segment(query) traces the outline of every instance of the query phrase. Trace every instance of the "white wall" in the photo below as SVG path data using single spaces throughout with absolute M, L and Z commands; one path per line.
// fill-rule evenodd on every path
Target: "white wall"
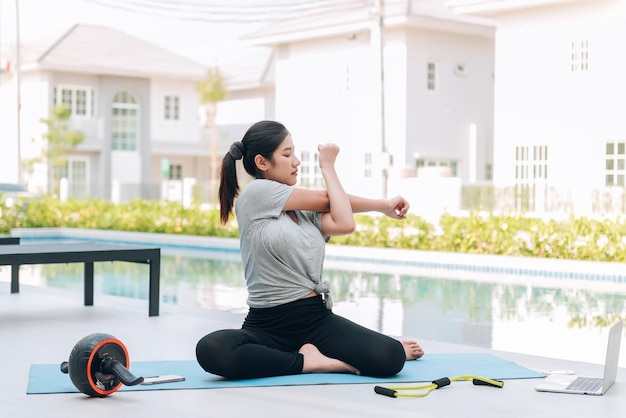
M 45 125 L 40 122 L 40 119 L 49 117 L 49 111 L 48 104 L 49 100 L 47 75 L 39 73 L 23 73 L 21 83 L 21 127 L 22 159 L 38 157 L 42 154 L 40 148 Z
M 626 3 L 614 0 L 599 0 L 538 9 L 505 15 L 498 18 L 496 58 L 495 168 L 494 179 L 497 186 L 505 186 L 514 183 L 515 145 L 549 145 L 549 183 L 559 187 L 587 190 L 604 185 L 604 145 L 607 140 L 626 139 L 626 123 L 624 101 L 626 90 L 623 73 L 626 57 L 623 51 L 623 41 L 626 37 Z M 589 41 L 589 71 L 571 71 L 571 42 Z
M 0 182 L 7 182 L 14 183 L 18 182 L 18 150 L 16 129 L 17 125 L 17 94 L 15 85 L 9 85 L 7 79 L 10 78 L 3 74 L 0 89 L 0 123 L 2 131 L 2 135 L 0 139 L 2 150 L 0 153 Z
M 484 173 L 485 164 L 492 163 L 493 119 L 493 96 L 494 40 L 489 37 L 467 35 L 414 29 L 407 33 L 408 50 L 407 55 L 407 163 L 412 162 L 416 153 L 422 158 L 442 160 L 457 160 L 459 163 L 457 175 L 464 181 L 469 181 L 469 130 L 471 123 L 477 126 L 477 172 L 478 180 L 484 180 Z M 427 65 L 430 61 L 436 64 L 437 88 L 435 92 L 426 91 Z M 466 70 L 464 75 L 454 71 L 460 63 Z
M 139 152 L 117 151 L 111 151 L 111 181 L 123 184 L 141 184 L 141 169 L 142 165 L 141 156 Z
M 292 134 L 298 150 L 315 151 L 320 143 L 334 142 L 342 148 L 337 161 L 337 170 L 345 188 L 352 193 L 375 197 L 380 196 L 382 189 L 380 178 L 363 179 L 364 153 L 371 152 L 375 158 L 380 159 L 379 89 L 372 88 L 376 83 L 378 73 L 368 43 L 357 39 L 347 49 L 343 37 L 334 43 L 321 43 L 316 49 L 310 44 L 290 45 L 289 54 L 276 64 L 276 119 L 284 123 Z
M 201 130 L 198 110 L 200 106 L 198 94 L 195 88 L 195 83 L 174 80 L 160 79 L 152 79 L 150 87 L 151 88 L 150 95 L 151 99 L 150 104 L 151 141 L 156 142 L 197 143 L 201 140 Z M 168 120 L 164 119 L 164 99 L 166 95 L 173 96 L 178 96 L 180 99 L 180 120 Z

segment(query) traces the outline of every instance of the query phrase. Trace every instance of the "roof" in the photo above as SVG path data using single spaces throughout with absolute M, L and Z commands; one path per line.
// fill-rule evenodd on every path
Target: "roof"
M 287 20 L 273 23 L 267 27 L 249 34 L 244 38 L 258 45 L 273 45 L 301 40 L 310 39 L 364 30 L 370 30 L 378 17 L 377 12 L 372 5 L 353 2 L 342 9 L 336 9 L 325 13 L 307 14 L 292 17 Z M 461 33 L 489 36 L 493 35 L 495 24 L 492 20 L 473 16 L 458 15 L 448 8 L 443 6 L 440 1 L 420 0 L 407 1 L 389 0 L 384 3 L 383 13 L 385 27 L 400 26 L 406 26 Z
M 579 2 L 588 0 L 526 0 L 522 1 L 518 0 L 447 0 L 446 5 L 457 13 L 461 13 L 493 15 L 503 12 L 509 12 L 562 4 Z
M 248 47 L 236 57 L 228 61 L 224 60 L 220 62 L 219 67 L 220 71 L 229 90 L 236 90 L 260 87 L 273 84 L 274 79 L 271 69 L 274 62 L 274 49 L 266 47 Z
M 206 76 L 207 68 L 203 65 L 118 30 L 106 27 L 78 24 L 59 36 L 50 38 L 22 46 L 22 71 L 37 69 L 142 77 L 161 77 L 196 80 L 203 80 Z

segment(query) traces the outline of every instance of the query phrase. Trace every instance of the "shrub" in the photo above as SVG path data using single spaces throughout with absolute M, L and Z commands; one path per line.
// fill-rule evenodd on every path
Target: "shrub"
M 418 216 L 412 215 L 401 221 L 377 215 L 356 214 L 357 228 L 351 235 L 332 237 L 331 244 L 363 246 L 483 254 L 620 262 L 626 261 L 626 221 L 622 218 L 608 219 L 596 219 L 572 216 L 562 220 L 545 220 L 514 214 L 505 215 L 498 214 L 471 213 L 466 216 L 442 215 L 438 225 L 433 225 Z M 220 226 L 218 209 L 204 209 L 198 206 L 184 207 L 177 202 L 135 200 L 122 204 L 114 204 L 106 201 L 93 199 L 72 199 L 65 202 L 49 197 L 31 200 L 26 205 L 20 202 L 9 207 L 0 195 L 0 233 L 7 233 L 14 228 L 62 227 L 208 236 L 233 238 L 239 236 L 235 220 L 224 227 Z

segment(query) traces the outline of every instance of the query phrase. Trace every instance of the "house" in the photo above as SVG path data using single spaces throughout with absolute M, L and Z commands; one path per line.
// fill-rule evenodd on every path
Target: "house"
M 0 129 L 6 145 L 0 159 L 0 175 L 12 181 L 28 183 L 32 190 L 48 192 L 55 177 L 68 179 L 67 195 L 71 197 L 92 197 L 124 201 L 137 197 L 156 198 L 163 196 L 163 180 L 191 178 L 200 181 L 209 179 L 209 142 L 199 122 L 199 100 L 195 85 L 206 77 L 208 68 L 112 28 L 84 25 L 76 25 L 60 36 L 24 46 L 21 50 L 20 83 L 21 108 L 19 130 L 15 102 L 17 75 L 15 71 L 4 74 L 0 88 L 0 102 L 3 120 Z M 25 161 L 41 156 L 43 145 L 42 134 L 45 127 L 39 120 L 50 116 L 52 107 L 63 103 L 72 109 L 68 128 L 82 131 L 86 138 L 69 156 L 66 169 L 54 174 L 44 163 L 23 172 L 21 180 L 16 177 L 18 159 Z M 175 188 L 180 192 L 181 184 Z
M 626 60 L 624 41 L 626 37 L 626 2 L 618 0 L 531 0 L 524 2 L 509 0 L 450 0 L 447 5 L 458 14 L 492 19 L 497 24 L 495 56 L 494 183 L 497 189 L 511 188 L 513 192 L 505 203 L 510 208 L 523 211 L 576 213 L 583 215 L 624 213 L 626 209 L 625 179 L 626 173 L 626 124 L 624 99 L 626 92 L 623 70 Z
M 288 127 L 302 156 L 301 184 L 310 187 L 321 186 L 321 177 L 316 164 L 318 143 L 335 142 L 342 148 L 338 158 L 338 171 L 345 189 L 353 193 L 374 198 L 401 193 L 409 197 L 416 212 L 432 209 L 458 209 L 461 184 L 491 183 L 493 161 L 493 117 L 494 27 L 489 19 L 455 15 L 438 1 L 414 0 L 387 0 L 380 14 L 373 7 L 374 2 L 355 4 L 339 13 L 318 13 L 275 24 L 247 36 L 250 42 L 272 48 L 275 52 L 275 117 Z M 427 208 L 434 201 L 439 201 L 437 208 Z
M 434 0 L 387 0 L 380 14 L 365 2 L 350 2 L 340 11 L 315 13 L 275 23 L 246 37 L 257 49 L 247 58 L 254 74 L 238 79 L 230 70 L 221 69 L 228 82 L 229 98 L 218 106 L 219 151 L 222 155 L 252 122 L 263 118 L 280 120 L 291 130 L 301 157 L 300 182 L 303 187 L 322 187 L 322 180 L 317 164 L 317 144 L 334 141 L 342 147 L 337 166 L 345 189 L 352 193 L 374 198 L 401 193 L 410 199 L 415 212 L 453 210 L 460 206 L 461 185 L 491 183 L 493 160 L 493 74 L 494 28 L 488 19 L 456 15 Z M 41 147 L 41 117 L 46 117 L 54 104 L 72 100 L 77 106 L 71 125 L 86 134 L 86 140 L 73 153 L 68 165 L 69 195 L 125 200 L 138 196 L 148 198 L 176 195 L 184 185 L 178 181 L 186 178 L 199 185 L 209 181 L 209 142 L 198 121 L 196 83 L 206 75 L 206 68 L 112 29 L 78 25 L 64 35 L 54 39 L 23 62 L 22 71 L 21 153 L 23 160 L 39 155 Z M 48 186 L 49 180 L 47 170 L 25 174 L 30 183 Z

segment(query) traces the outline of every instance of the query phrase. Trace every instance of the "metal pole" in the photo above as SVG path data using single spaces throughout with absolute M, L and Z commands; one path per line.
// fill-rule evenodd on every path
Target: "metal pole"
M 21 143 L 21 80 L 20 73 L 21 69 L 20 52 L 21 47 L 20 38 L 19 0 L 15 0 L 16 14 L 16 63 L 15 68 L 16 74 L 17 106 L 17 183 L 22 185 L 22 166 Z
M 381 136 L 381 151 L 385 160 L 382 172 L 382 195 L 385 200 L 387 197 L 387 193 L 388 171 L 390 162 L 386 144 L 385 125 L 385 115 L 384 72 L 384 23 L 383 12 L 384 0 L 377 0 L 378 37 L 379 55 L 380 94 L 380 114 Z

